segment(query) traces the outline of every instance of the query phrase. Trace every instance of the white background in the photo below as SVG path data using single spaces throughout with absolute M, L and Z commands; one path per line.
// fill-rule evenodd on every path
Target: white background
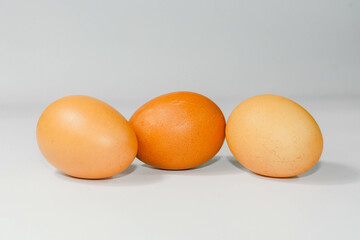
M 116 99 L 126 101 L 133 99 L 147 99 L 171 91 L 190 90 L 202 93 L 216 99 L 224 98 L 241 99 L 263 93 L 274 93 L 290 97 L 299 96 L 359 95 L 360 89 L 360 1 L 343 0 L 267 1 L 263 0 L 247 1 L 137 1 L 9 1 L 0 0 L 0 101 L 4 103 L 51 101 L 65 95 L 82 93 L 108 100 Z
M 359 161 L 360 103 L 360 2 L 347 0 L 329 1 L 95 1 L 0 1 L 0 240 L 25 239 L 260 239 L 360 239 L 360 165 Z M 85 94 L 100 98 L 115 107 L 127 118 L 144 102 L 161 94 L 179 90 L 187 90 L 202 93 L 215 101 L 227 117 L 236 105 L 250 96 L 265 93 L 279 94 L 295 100 L 307 109 L 317 120 L 324 136 L 324 151 L 319 163 L 308 172 L 296 178 L 276 179 L 258 176 L 246 170 L 232 158 L 226 143 L 216 157 L 202 167 L 186 171 L 165 171 L 150 168 L 137 160 L 124 172 L 110 179 L 93 181 L 75 179 L 62 175 L 46 162 L 37 148 L 35 133 L 37 119 L 48 104 L 60 97 L 75 94 Z

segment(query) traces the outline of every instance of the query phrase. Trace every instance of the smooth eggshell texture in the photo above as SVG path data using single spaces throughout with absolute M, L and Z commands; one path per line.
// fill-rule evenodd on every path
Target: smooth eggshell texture
M 319 127 L 313 117 L 302 107 L 289 99 L 280 96 L 272 95 L 259 95 L 248 99 L 238 105 L 231 114 L 227 122 L 226 131 L 226 140 L 231 151 L 237 160 L 247 168 L 261 175 L 273 177 L 290 177 L 298 175 L 307 171 L 313 167 L 318 161 L 321 155 L 323 147 L 323 139 Z
M 148 102 L 138 109 L 131 118 L 130 121 L 137 135 L 139 147 L 137 157 L 144 162 L 155 167 L 165 169 L 186 169 L 195 167 L 204 163 L 212 158 L 219 150 L 224 142 L 225 128 L 225 119 L 220 109 L 216 104 L 206 97 L 196 93 L 188 92 L 176 92 L 160 96 Z
M 45 109 L 38 122 L 37 129 L 37 141 L 40 149 L 45 158 L 55 167 L 62 172 L 68 175 L 80 178 L 94 179 L 105 178 L 119 173 L 130 166 L 136 155 L 137 151 L 137 141 L 136 136 L 130 124 L 119 112 L 109 105 L 95 98 L 84 96 L 69 96 L 60 99 L 54 102 Z

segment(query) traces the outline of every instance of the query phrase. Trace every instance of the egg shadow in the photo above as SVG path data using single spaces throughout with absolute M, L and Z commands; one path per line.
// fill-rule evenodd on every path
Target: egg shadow
M 137 171 L 138 165 L 134 163 L 122 172 L 113 176 L 108 178 L 96 179 L 86 179 L 78 178 L 71 176 L 65 174 L 59 171 L 55 172 L 56 176 L 66 181 L 73 182 L 90 185 L 114 186 L 141 186 L 151 184 L 158 182 L 162 180 L 163 176 L 149 172 Z
M 277 182 L 290 183 L 302 184 L 307 185 L 337 185 L 352 184 L 356 183 L 360 181 L 360 173 L 359 169 L 346 165 L 335 162 L 329 161 L 321 160 L 312 168 L 308 171 L 300 175 L 292 177 L 284 178 L 276 178 L 265 176 L 260 175 L 253 172 L 247 169 L 242 165 L 232 156 L 227 156 L 228 161 L 234 166 L 239 169 L 251 174 L 253 176 L 260 179 L 268 180 Z
M 226 156 L 226 158 L 230 164 L 239 169 L 247 172 L 252 172 L 246 168 L 238 161 L 236 159 L 234 156 Z
M 200 169 L 211 165 L 218 161 L 221 157 L 220 156 L 216 156 L 214 157 L 208 161 L 196 167 L 187 169 L 165 169 L 154 167 L 145 163 L 141 164 L 141 166 L 152 169 L 163 171 L 173 172 L 190 171 L 197 169 Z
M 339 185 L 352 184 L 356 183 L 360 181 L 360 173 L 359 169 L 343 164 L 336 162 L 331 161 L 321 160 L 311 169 L 303 174 L 299 175 L 297 179 L 298 179 L 298 183 L 312 185 Z
M 145 168 L 154 170 L 155 171 L 159 174 L 166 175 L 182 175 L 197 176 L 201 176 L 208 175 L 206 176 L 219 175 L 233 174 L 238 174 L 238 171 L 231 166 L 227 161 L 224 161 L 225 156 L 218 155 L 203 164 L 193 168 L 188 169 L 172 170 L 156 168 L 144 163 L 140 165 Z

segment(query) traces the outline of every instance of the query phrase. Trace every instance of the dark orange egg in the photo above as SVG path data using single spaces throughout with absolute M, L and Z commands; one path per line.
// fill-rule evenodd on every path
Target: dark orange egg
M 142 161 L 154 167 L 165 169 L 187 169 L 195 167 L 204 163 L 212 158 L 220 149 L 224 141 L 225 133 L 225 120 L 222 112 L 217 105 L 208 98 L 199 94 L 191 92 L 175 92 L 160 96 L 148 102 L 138 109 L 131 118 L 130 122 L 137 136 L 138 142 L 138 152 L 137 157 Z

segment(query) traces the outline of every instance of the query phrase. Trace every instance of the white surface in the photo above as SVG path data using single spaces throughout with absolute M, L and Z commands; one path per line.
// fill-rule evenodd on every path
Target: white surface
M 47 239 L 207 239 L 328 239 L 360 239 L 360 164 L 359 160 L 360 106 L 360 99 L 296 99 L 312 113 L 323 131 L 325 146 L 320 162 L 311 170 L 298 178 L 278 179 L 262 177 L 251 173 L 239 165 L 231 156 L 225 143 L 218 155 L 207 164 L 196 169 L 184 171 L 165 171 L 150 168 L 136 160 L 129 169 L 111 179 L 94 181 L 77 179 L 65 176 L 49 165 L 39 152 L 35 137 L 36 122 L 45 105 L 39 105 L 32 109 L 22 109 L 2 108 L 0 114 L 0 240 Z M 124 104 L 115 104 L 110 102 L 128 118 L 139 105 L 128 103 L 126 108 Z M 237 102 L 224 102 L 219 104 L 227 117 Z
M 272 93 L 292 97 L 303 96 L 360 95 L 360 1 L 352 0 L 205 0 L 181 0 L 175 1 L 153 0 L 133 0 L 129 1 L 113 0 L 102 1 L 94 0 L 65 0 L 59 1 L 37 0 L 0 0 L 0 103 L 48 101 L 68 95 L 81 93 L 109 100 L 116 99 L 126 101 L 130 99 L 151 98 L 166 92 L 187 90 L 209 95 L 215 99 L 227 97 L 233 99 L 239 96 L 250 96 L 265 93 Z

